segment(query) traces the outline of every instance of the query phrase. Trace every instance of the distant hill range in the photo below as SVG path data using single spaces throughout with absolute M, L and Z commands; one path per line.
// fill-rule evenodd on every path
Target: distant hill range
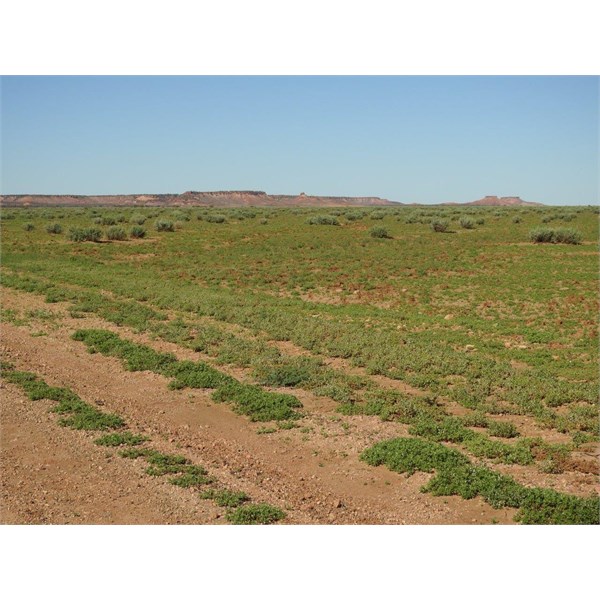
M 208 192 L 188 191 L 181 194 L 105 195 L 0 195 L 0 205 L 7 207 L 95 206 L 130 206 L 171 207 L 200 206 L 229 207 L 252 206 L 289 206 L 293 207 L 306 206 L 340 207 L 347 206 L 382 206 L 398 204 L 388 200 L 375 197 L 310 196 L 303 193 L 296 195 L 269 195 L 262 191 L 216 191 Z
M 216 207 L 273 206 L 298 207 L 302 206 L 319 207 L 338 207 L 401 206 L 405 204 L 376 197 L 313 196 L 302 193 L 298 195 L 269 195 L 262 191 L 188 191 L 180 194 L 100 195 L 0 195 L 0 205 L 6 207 L 96 206 L 103 207 L 140 206 L 163 207 L 210 206 Z M 522 201 L 519 197 L 507 197 L 487 196 L 479 200 L 464 203 L 446 202 L 441 205 L 468 206 L 544 206 L 539 203 Z M 410 206 L 421 206 L 416 203 L 411 203 Z
M 447 202 L 442 204 L 447 205 L 476 206 L 544 206 L 540 203 L 523 201 L 520 197 L 514 196 L 506 197 L 490 196 L 486 196 L 479 200 L 463 203 L 457 203 Z

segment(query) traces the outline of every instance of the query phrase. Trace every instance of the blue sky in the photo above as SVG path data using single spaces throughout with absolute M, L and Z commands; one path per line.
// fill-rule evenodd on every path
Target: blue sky
M 519 195 L 525 200 L 556 204 L 589 204 L 598 202 L 598 136 L 599 90 L 597 77 L 374 77 L 3 77 L 1 83 L 2 194 L 38 193 L 43 194 L 179 193 L 188 190 L 252 189 L 273 193 L 337 195 L 373 195 L 404 202 L 466 202 L 488 195 Z

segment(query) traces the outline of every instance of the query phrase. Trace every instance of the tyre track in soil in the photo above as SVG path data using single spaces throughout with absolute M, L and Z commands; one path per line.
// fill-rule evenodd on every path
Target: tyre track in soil
M 338 433 L 342 427 L 322 414 L 307 418 L 315 427 L 330 428 L 321 436 L 313 435 L 308 441 L 295 429 L 268 436 L 256 434 L 257 425 L 233 413 L 227 406 L 211 403 L 208 392 L 201 390 L 168 391 L 165 378 L 153 373 L 125 372 L 118 359 L 88 354 L 83 345 L 71 340 L 69 336 L 76 327 L 99 327 L 118 332 L 124 337 L 148 343 L 144 338 L 96 318 L 72 319 L 64 316 L 61 328 L 46 327 L 45 337 L 31 337 L 25 327 L 3 324 L 3 349 L 18 367 L 35 371 L 52 385 L 67 385 L 88 402 L 101 401 L 106 409 L 122 415 L 133 429 L 151 435 L 153 441 L 164 439 L 165 450 L 178 452 L 207 467 L 223 485 L 249 493 L 255 501 L 269 502 L 288 510 L 288 523 L 434 523 L 511 522 L 514 511 L 494 510 L 480 499 L 466 501 L 456 497 L 436 498 L 421 494 L 419 490 L 431 475 L 417 473 L 410 477 L 391 472 L 384 467 L 374 468 L 358 461 L 358 453 L 375 441 L 402 434 L 403 425 L 383 423 L 377 418 L 360 416 L 349 419 L 352 435 Z M 43 300 L 19 293 L 19 304 L 25 308 L 49 307 Z M 153 347 L 172 351 L 174 344 L 152 342 Z M 178 358 L 187 352 L 176 346 Z M 66 302 L 63 306 L 51 305 L 55 311 L 67 307 Z
M 338 405 L 329 398 L 316 396 L 310 391 L 299 388 L 263 388 L 295 395 L 310 413 L 301 423 L 320 433 L 301 436 L 304 442 L 308 436 L 314 453 L 318 453 L 321 457 L 317 464 L 321 464 L 323 456 L 328 460 L 340 454 L 357 456 L 363 449 L 378 441 L 407 435 L 408 427 L 398 423 L 385 422 L 376 417 L 359 416 L 336 418 L 340 422 L 351 423 L 351 436 L 347 427 L 345 431 L 339 422 L 332 421 Z M 10 289 L 5 297 L 6 304 L 21 311 L 36 308 L 60 314 L 62 322 L 74 328 L 92 327 L 110 330 L 132 341 L 146 344 L 157 350 L 174 353 L 179 359 L 204 360 L 216 368 L 243 381 L 254 383 L 249 369 L 227 365 L 216 364 L 214 357 L 185 348 L 173 343 L 154 338 L 147 334 L 139 334 L 124 326 L 117 326 L 95 316 L 82 319 L 70 319 L 64 314 L 71 307 L 70 302 L 47 304 L 40 295 Z M 599 492 L 597 476 L 592 472 L 566 470 L 560 474 L 542 472 L 534 464 L 529 466 L 496 464 L 492 461 L 476 457 L 460 448 L 469 458 L 511 476 L 524 485 L 534 485 L 583 496 Z M 554 431 L 543 430 L 533 424 L 532 419 L 522 416 L 502 415 L 502 419 L 516 423 L 523 435 L 540 437 L 556 442 L 571 439 Z M 402 382 L 382 376 L 369 376 L 384 387 L 393 388 L 408 393 L 419 392 Z M 294 356 L 311 354 L 288 342 L 273 342 L 282 352 Z M 332 359 L 336 368 L 366 375 L 360 368 L 353 369 L 344 359 Z M 277 432 L 270 436 L 289 441 L 288 437 L 300 438 L 297 430 Z M 464 414 L 464 408 L 447 403 L 450 414 Z M 251 337 L 248 331 L 244 337 Z M 582 457 L 590 462 L 588 456 Z M 559 434 L 561 439 L 554 439 Z M 327 441 L 324 437 L 333 438 Z
M 0 523 L 5 524 L 181 524 L 216 523 L 223 521 L 223 510 L 218 511 L 212 503 L 193 496 L 179 488 L 140 473 L 138 466 L 92 443 L 96 435 L 71 430 L 58 425 L 57 416 L 49 412 L 52 402 L 45 400 L 33 402 L 14 385 L 1 382 L 1 425 L 0 480 L 1 484 Z

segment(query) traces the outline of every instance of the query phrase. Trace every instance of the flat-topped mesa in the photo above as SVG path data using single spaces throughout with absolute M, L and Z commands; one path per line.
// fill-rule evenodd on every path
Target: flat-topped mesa
M 145 194 L 111 195 L 0 195 L 0 205 L 7 207 L 91 206 L 109 206 L 113 207 L 126 206 L 159 206 L 163 207 L 194 206 L 232 207 L 241 206 L 328 206 L 373 206 L 394 205 L 398 203 L 376 197 L 355 197 L 309 196 L 303 193 L 299 195 L 270 195 L 263 191 L 239 190 L 230 191 L 187 191 L 181 194 Z
M 472 205 L 489 206 L 516 206 L 527 205 L 540 206 L 540 203 L 523 201 L 520 197 L 516 196 L 501 197 L 495 196 L 486 196 L 483 198 L 466 204 Z

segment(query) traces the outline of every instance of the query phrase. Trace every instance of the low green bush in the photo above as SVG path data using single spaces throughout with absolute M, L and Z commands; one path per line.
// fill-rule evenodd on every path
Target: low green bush
M 146 230 L 142 227 L 138 225 L 131 227 L 130 234 L 131 238 L 137 239 L 141 239 L 145 237 L 146 235 Z
M 339 226 L 340 224 L 338 220 L 335 216 L 329 215 L 318 215 L 308 219 L 307 223 L 311 225 L 328 225 Z
M 430 225 L 431 229 L 435 232 L 447 232 L 449 227 L 449 224 L 447 220 L 433 219 L 430 223 Z
M 76 242 L 83 242 L 87 241 L 94 242 L 98 242 L 101 240 L 102 234 L 101 230 L 94 228 L 72 228 L 69 232 L 69 240 Z
M 566 228 L 553 229 L 549 228 L 537 228 L 530 231 L 529 236 L 530 241 L 537 243 L 571 244 L 576 245 L 580 244 L 582 240 L 582 236 L 580 232 L 572 229 Z
M 113 226 L 108 229 L 106 233 L 107 239 L 113 241 L 122 241 L 128 238 L 125 230 L 119 226 Z
M 155 226 L 156 230 L 160 232 L 174 232 L 175 228 L 173 222 L 164 220 L 160 220 L 156 221 Z
M 46 229 L 47 233 L 54 234 L 61 234 L 63 230 L 61 225 L 58 223 L 54 223 L 46 226 Z
M 391 239 L 392 237 L 388 230 L 383 227 L 374 227 L 370 229 L 369 233 L 371 237 L 381 239 Z
M 226 218 L 224 215 L 218 214 L 209 214 L 204 217 L 204 221 L 208 222 L 209 223 L 216 223 L 220 224 L 226 222 Z

